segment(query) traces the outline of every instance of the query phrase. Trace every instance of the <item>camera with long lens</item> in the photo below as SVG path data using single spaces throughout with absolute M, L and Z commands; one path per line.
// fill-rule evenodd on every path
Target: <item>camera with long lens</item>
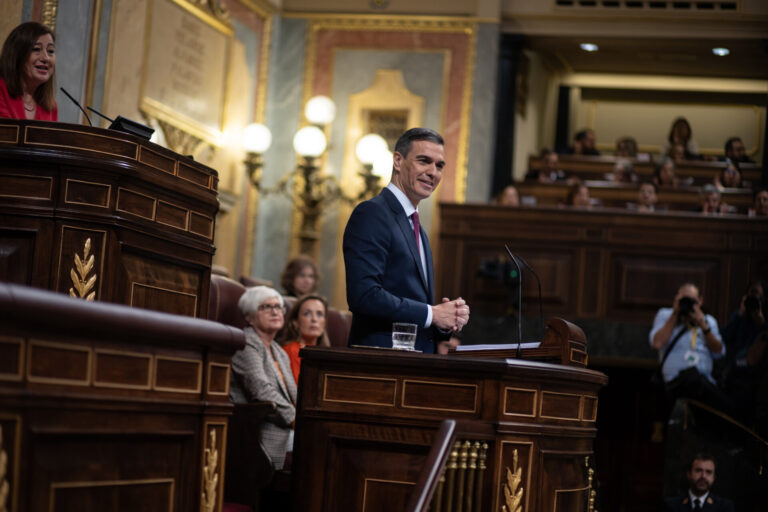
M 687 320 L 693 313 L 695 305 L 698 303 L 695 299 L 688 297 L 681 297 L 678 301 L 678 320 L 680 321 Z

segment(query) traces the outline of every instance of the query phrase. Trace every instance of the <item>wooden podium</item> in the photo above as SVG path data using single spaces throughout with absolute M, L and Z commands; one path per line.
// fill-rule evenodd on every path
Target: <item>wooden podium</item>
M 293 472 L 295 510 L 310 511 L 358 510 L 363 511 L 404 510 L 442 419 L 457 419 L 459 439 L 485 445 L 485 474 L 478 492 L 482 498 L 478 511 L 501 511 L 508 468 L 514 472 L 514 461 L 522 469 L 523 511 L 586 511 L 589 493 L 589 459 L 592 454 L 599 389 L 608 381 L 603 374 L 584 368 L 584 357 L 568 365 L 507 358 L 505 354 L 484 355 L 480 352 L 466 357 L 418 354 L 384 349 L 356 349 L 309 347 L 303 350 Z M 554 357 L 555 351 L 547 349 L 556 338 L 562 355 L 585 342 L 580 328 L 553 318 L 543 344 L 534 352 L 523 350 L 523 357 Z
M 80 296 L 72 279 L 80 279 L 93 284 L 83 295 L 93 293 L 96 300 L 119 303 L 166 312 L 206 318 L 215 218 L 218 208 L 216 171 L 141 138 L 117 131 L 62 123 L 0 119 L 0 280 L 67 293 L 71 288 Z M 92 268 L 79 267 L 75 260 L 87 261 L 92 255 L 94 259 Z

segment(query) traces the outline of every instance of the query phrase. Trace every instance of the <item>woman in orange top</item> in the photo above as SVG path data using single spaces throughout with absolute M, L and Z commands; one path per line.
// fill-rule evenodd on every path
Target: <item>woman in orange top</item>
M 294 378 L 298 386 L 300 370 L 300 360 L 299 353 L 300 349 L 306 346 L 331 346 L 325 330 L 327 307 L 327 303 L 324 298 L 316 295 L 307 295 L 296 301 L 289 314 L 286 324 L 287 329 L 285 338 L 288 342 L 283 345 L 284 351 L 288 354 Z
M 5 40 L 0 55 L 0 118 L 24 119 L 50 121 L 57 121 L 58 115 L 55 99 L 55 40 L 53 32 L 47 26 L 34 22 L 27 22 L 16 27 Z

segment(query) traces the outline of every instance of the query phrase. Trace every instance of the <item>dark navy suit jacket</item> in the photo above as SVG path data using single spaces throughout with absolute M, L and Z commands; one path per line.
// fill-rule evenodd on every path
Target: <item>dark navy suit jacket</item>
M 702 505 L 702 512 L 734 512 L 734 505 L 731 500 L 710 493 L 707 499 Z M 691 512 L 693 509 L 688 494 L 677 497 L 669 497 L 665 498 L 665 506 L 664 510 L 668 512 Z
M 421 228 L 421 242 L 424 246 L 426 265 L 426 279 L 421 269 L 421 263 L 413 230 L 402 206 L 392 192 L 385 188 L 379 195 L 358 205 L 353 212 L 346 226 L 343 241 L 343 249 L 346 271 L 347 301 L 353 317 L 349 341 L 349 345 L 391 347 L 392 322 L 414 323 L 419 326 L 416 349 L 426 353 L 435 353 L 435 341 L 441 338 L 448 338 L 433 327 L 423 328 L 427 318 L 427 305 L 433 305 L 433 273 L 432 254 L 426 234 Z

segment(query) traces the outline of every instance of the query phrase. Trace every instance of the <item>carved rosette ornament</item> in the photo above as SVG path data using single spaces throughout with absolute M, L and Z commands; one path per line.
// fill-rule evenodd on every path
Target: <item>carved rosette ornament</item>
M 506 481 L 503 488 L 504 493 L 505 503 L 502 507 L 502 512 L 522 512 L 522 499 L 524 490 L 521 485 L 522 477 L 522 468 L 518 466 L 518 451 L 514 449 L 513 456 L 513 468 L 511 472 L 508 466 L 506 469 Z
M 7 512 L 7 500 L 9 493 L 9 484 L 6 477 L 8 457 L 4 449 L 3 443 L 2 426 L 0 426 L 0 512 Z
M 201 499 L 201 512 L 213 512 L 216 506 L 217 490 L 219 478 L 218 471 L 218 451 L 216 447 L 216 433 L 214 429 L 210 429 L 210 448 L 205 448 L 205 461 L 203 469 L 203 489 Z
M 85 241 L 83 257 L 82 260 L 76 252 L 74 256 L 75 267 L 70 270 L 70 276 L 74 287 L 69 289 L 69 296 L 76 298 L 82 298 L 88 301 L 94 301 L 96 292 L 91 291 L 95 284 L 97 279 L 97 274 L 87 277 L 93 269 L 95 259 L 94 255 L 90 254 L 91 244 L 91 239 L 89 238 Z

